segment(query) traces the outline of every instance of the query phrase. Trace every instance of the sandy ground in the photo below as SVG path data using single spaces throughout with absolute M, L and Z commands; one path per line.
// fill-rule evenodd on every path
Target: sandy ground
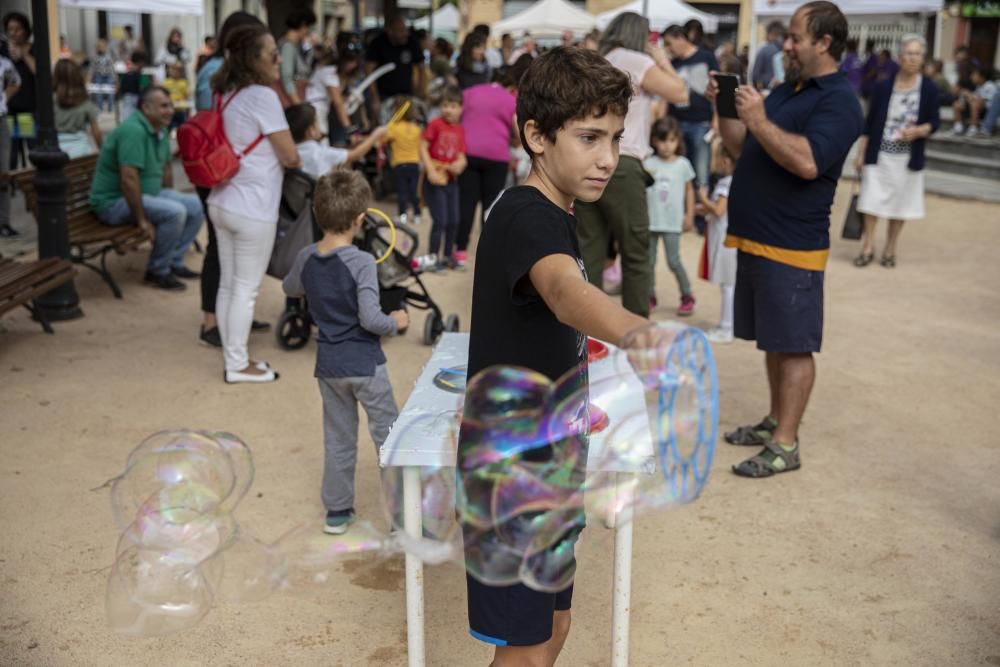
M 896 270 L 850 266 L 857 244 L 835 241 L 827 279 L 826 339 L 816 388 L 802 431 L 804 468 L 764 482 L 736 478 L 728 469 L 748 452 L 720 443 L 707 489 L 693 506 L 640 519 L 636 525 L 631 643 L 632 665 L 1000 665 L 1000 445 L 988 422 L 1000 401 L 999 206 L 928 197 L 928 220 L 907 226 Z M 126 296 L 116 301 L 95 275 L 82 271 L 76 281 L 86 318 L 56 325 L 57 335 L 45 336 L 23 311 L 6 315 L 0 324 L 0 661 L 13 665 L 405 665 L 406 659 L 402 562 L 345 563 L 335 580 L 297 594 L 277 594 L 260 603 L 220 605 L 193 631 L 157 640 L 120 638 L 105 627 L 104 590 L 117 539 L 106 490 L 91 490 L 119 472 L 129 451 L 145 436 L 166 427 L 233 430 L 251 444 L 257 480 L 237 514 L 246 530 L 266 541 L 321 513 L 318 492 L 321 464 L 320 400 L 312 373 L 314 349 L 282 353 L 270 333 L 253 335 L 252 352 L 282 371 L 280 383 L 266 387 L 224 385 L 220 351 L 197 345 L 198 291 L 167 295 L 141 286 L 143 253 L 111 260 Z M 560 665 L 598 667 L 609 664 L 612 533 L 592 527 L 582 543 L 571 634 Z M 429 666 L 486 665 L 488 650 L 466 634 L 463 578 L 455 566 L 427 570 L 427 653 Z M 760 418 L 768 407 L 762 357 L 749 343 L 718 348 L 723 429 Z M 397 398 L 402 403 L 431 350 L 419 343 L 420 319 L 407 337 L 384 341 Z M 430 276 L 427 284 L 445 312 L 457 312 L 468 325 L 470 273 Z M 377 517 L 376 469 L 370 443 L 362 439 L 357 507 L 365 517 Z M 699 282 L 696 326 L 715 324 L 719 297 L 714 286 Z M 277 281 L 265 280 L 257 315 L 274 320 L 284 305 Z M 661 304 L 674 304 L 677 289 L 662 260 L 658 273 Z M 683 257 L 692 271 L 701 240 L 689 235 L 683 242 Z M 833 217 L 839 230 L 849 188 L 841 187 Z M 654 318 L 669 318 L 673 308 L 661 305 Z

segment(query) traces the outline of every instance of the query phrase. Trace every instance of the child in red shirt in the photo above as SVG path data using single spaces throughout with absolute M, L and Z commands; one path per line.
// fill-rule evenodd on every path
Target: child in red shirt
M 423 193 L 432 217 L 432 226 L 430 238 L 430 253 L 438 257 L 437 271 L 447 268 L 455 269 L 458 265 L 453 256 L 459 223 L 459 194 L 457 176 L 463 172 L 467 165 L 463 128 L 460 124 L 462 109 L 463 95 L 459 87 L 449 86 L 443 93 L 441 105 L 441 116 L 430 122 L 424 132 L 420 147 L 420 155 L 426 176 Z M 445 244 L 442 249 L 442 236 Z

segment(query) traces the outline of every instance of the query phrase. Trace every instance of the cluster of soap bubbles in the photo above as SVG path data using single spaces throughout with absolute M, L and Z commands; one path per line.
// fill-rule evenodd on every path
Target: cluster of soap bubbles
M 574 546 L 585 524 L 615 526 L 639 514 L 694 500 L 702 490 L 712 463 L 718 420 L 717 378 L 710 346 L 702 331 L 670 323 L 654 327 L 626 353 L 618 351 L 601 364 L 591 364 L 589 379 L 577 368 L 555 383 L 540 374 L 521 368 L 497 367 L 484 370 L 468 382 L 461 424 L 456 420 L 449 434 L 456 452 L 456 465 L 419 467 L 419 498 L 413 490 L 407 503 L 405 474 L 415 474 L 384 456 L 383 492 L 402 547 L 427 562 L 458 561 L 476 580 L 493 585 L 524 584 L 536 590 L 554 592 L 569 586 L 575 574 Z M 408 429 L 432 428 L 441 416 L 429 415 L 408 425 Z M 408 525 L 405 511 L 418 503 L 420 508 Z
M 554 384 L 544 375 L 517 368 L 490 368 L 468 381 L 462 419 L 449 415 L 448 443 L 454 464 L 404 468 L 389 452 L 382 456 L 382 491 L 387 531 L 361 520 L 339 537 L 323 534 L 321 518 L 301 524 L 268 545 L 244 533 L 232 514 L 252 483 L 254 468 L 249 448 L 232 434 L 182 430 L 154 433 L 130 453 L 124 472 L 112 481 L 112 508 L 121 533 L 105 601 L 110 625 L 118 633 L 141 636 L 166 635 L 195 626 L 217 602 L 261 599 L 274 591 L 311 588 L 333 578 L 345 557 L 411 554 L 430 564 L 457 562 L 478 580 L 499 586 L 521 582 L 538 591 L 561 591 L 575 574 L 574 546 L 585 523 L 611 526 L 631 519 L 635 514 L 693 500 L 704 485 L 713 456 L 718 414 L 716 373 L 708 341 L 698 329 L 663 324 L 633 343 L 628 355 L 618 353 L 590 368 L 589 382 L 583 366 Z M 440 414 L 407 424 L 407 431 L 440 427 Z

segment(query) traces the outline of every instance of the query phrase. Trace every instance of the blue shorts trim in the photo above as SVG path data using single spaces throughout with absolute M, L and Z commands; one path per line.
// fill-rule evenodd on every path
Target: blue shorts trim
M 476 631 L 470 628 L 469 632 L 472 637 L 478 640 L 498 646 L 507 646 L 508 642 L 505 640 L 492 637 Z

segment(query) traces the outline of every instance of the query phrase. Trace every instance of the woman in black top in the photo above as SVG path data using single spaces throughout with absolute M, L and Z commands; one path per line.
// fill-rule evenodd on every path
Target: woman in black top
M 490 68 L 486 58 L 486 47 L 485 38 L 479 33 L 471 32 L 466 37 L 462 45 L 456 65 L 455 74 L 460 87 L 464 89 L 480 84 L 489 83 L 491 76 Z
M 36 87 L 35 80 L 36 62 L 30 41 L 31 27 L 28 17 L 19 12 L 9 12 L 3 18 L 3 26 L 9 42 L 10 59 L 13 63 L 21 80 L 20 89 L 7 101 L 8 113 L 13 119 L 13 131 L 11 137 L 11 147 L 9 168 L 13 170 L 18 168 L 18 158 L 20 154 L 22 166 L 28 167 L 26 152 L 34 143 L 34 116 L 36 108 Z

